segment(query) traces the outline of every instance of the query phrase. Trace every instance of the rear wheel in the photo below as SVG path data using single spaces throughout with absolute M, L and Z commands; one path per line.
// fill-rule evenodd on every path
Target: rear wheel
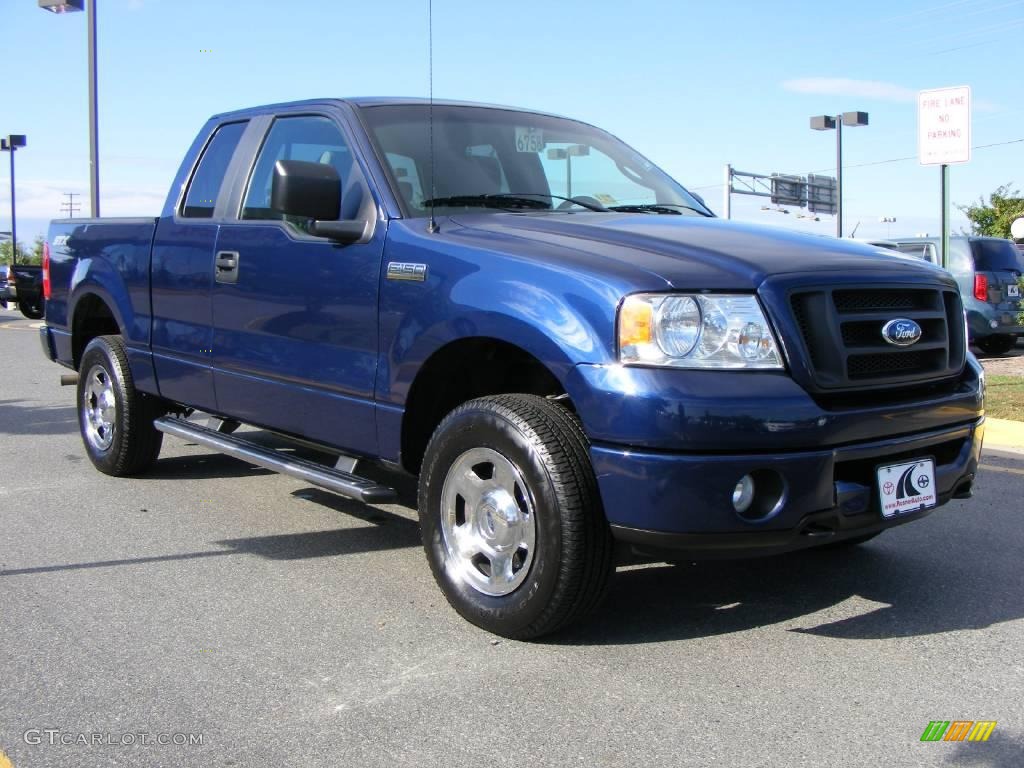
M 28 303 L 21 301 L 18 304 L 20 311 L 26 318 L 33 319 L 41 319 L 44 315 L 44 308 L 43 299 L 39 299 L 34 303 Z
M 544 398 L 528 395 L 504 395 L 473 400 L 455 409 L 437 429 L 428 446 L 419 486 L 419 510 L 424 546 L 433 574 L 449 602 L 467 620 L 493 633 L 516 639 L 528 639 L 547 634 L 583 617 L 597 605 L 606 589 L 612 569 L 612 544 L 589 459 L 587 440 L 574 414 Z
M 1006 353 L 1015 347 L 1016 343 L 1016 336 L 1007 334 L 995 334 L 976 341 L 976 345 L 984 352 L 991 355 L 1001 355 Z
M 136 474 L 148 468 L 157 458 L 162 444 L 162 434 L 153 425 L 154 420 L 165 413 L 158 400 L 135 389 L 121 336 L 99 336 L 89 343 L 82 356 L 77 394 L 80 431 L 87 454 L 96 468 L 109 475 L 120 476 Z

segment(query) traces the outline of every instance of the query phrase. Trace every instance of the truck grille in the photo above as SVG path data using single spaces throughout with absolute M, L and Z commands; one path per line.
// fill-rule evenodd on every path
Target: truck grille
M 959 295 L 951 289 L 886 287 L 845 288 L 817 288 L 801 290 L 790 294 L 790 305 L 811 365 L 814 386 L 823 390 L 836 391 L 931 381 L 958 375 L 965 364 L 966 350 L 962 309 Z M 922 328 L 921 338 L 913 345 L 903 348 L 887 343 L 882 334 L 883 325 L 896 318 L 912 319 Z

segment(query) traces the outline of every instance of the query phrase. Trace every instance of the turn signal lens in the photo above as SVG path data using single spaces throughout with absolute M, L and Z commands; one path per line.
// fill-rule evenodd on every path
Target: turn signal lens
M 620 348 L 642 344 L 650 344 L 653 340 L 653 330 L 652 326 L 653 310 L 651 304 L 636 296 L 629 296 L 624 301 L 620 312 L 619 333 L 619 342 Z

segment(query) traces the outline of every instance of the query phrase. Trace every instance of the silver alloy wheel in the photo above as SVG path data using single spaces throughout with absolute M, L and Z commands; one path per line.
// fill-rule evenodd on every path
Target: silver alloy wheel
M 486 596 L 505 596 L 517 589 L 527 577 L 535 553 L 536 526 L 532 500 L 519 469 L 507 458 L 491 448 L 475 448 L 460 455 L 448 470 L 442 491 L 441 529 L 452 574 Z
M 85 437 L 96 451 L 107 451 L 113 440 L 117 415 L 115 393 L 110 375 L 101 365 L 94 365 L 89 371 L 86 377 L 82 403 Z

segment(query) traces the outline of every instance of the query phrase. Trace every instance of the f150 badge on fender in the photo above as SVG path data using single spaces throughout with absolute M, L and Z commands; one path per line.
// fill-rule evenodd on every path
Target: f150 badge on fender
M 890 344 L 897 346 L 904 347 L 912 345 L 919 341 L 922 335 L 922 329 L 914 320 L 898 318 L 889 321 L 883 327 L 881 333 L 884 340 Z
M 390 280 L 395 280 L 416 281 L 421 282 L 425 281 L 427 274 L 427 265 L 419 263 L 388 262 L 386 278 Z

